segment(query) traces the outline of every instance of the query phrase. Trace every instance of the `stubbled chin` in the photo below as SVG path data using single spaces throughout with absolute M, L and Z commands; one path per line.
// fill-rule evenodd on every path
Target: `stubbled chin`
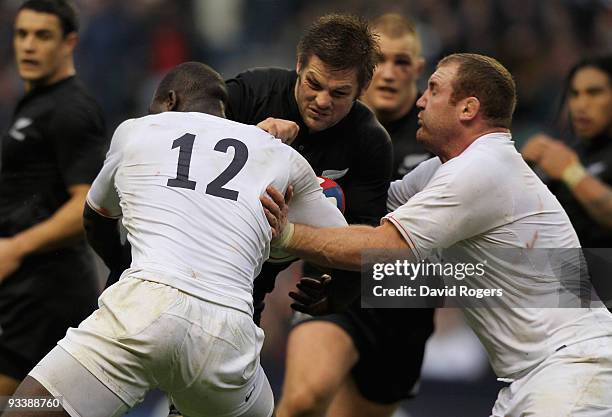
M 324 130 L 328 128 L 329 127 L 327 124 L 320 121 L 309 118 L 305 122 L 308 128 L 311 132 L 316 132 Z

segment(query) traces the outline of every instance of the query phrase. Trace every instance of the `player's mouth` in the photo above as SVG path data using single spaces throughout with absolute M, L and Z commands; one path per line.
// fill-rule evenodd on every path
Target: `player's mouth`
M 590 118 L 586 117 L 574 117 L 573 119 L 573 123 L 575 127 L 575 128 L 580 129 L 588 128 L 592 125 L 592 121 Z
M 26 68 L 31 69 L 39 67 L 40 63 L 39 61 L 31 59 L 24 59 L 20 60 L 20 65 L 22 68 Z
M 398 89 L 388 86 L 380 86 L 376 88 L 377 91 L 383 95 L 394 95 L 398 93 Z
M 312 118 L 319 119 L 329 116 L 329 114 L 330 113 L 321 111 L 313 107 L 308 107 L 307 109 L 309 114 Z

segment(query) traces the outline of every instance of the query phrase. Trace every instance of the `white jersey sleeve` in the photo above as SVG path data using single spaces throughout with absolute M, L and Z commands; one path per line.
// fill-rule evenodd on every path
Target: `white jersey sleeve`
M 290 203 L 289 208 L 289 222 L 304 224 L 315 227 L 338 227 L 347 226 L 347 223 L 341 212 L 332 204 L 328 200 L 323 193 L 318 180 L 313 170 L 303 156 L 292 150 L 292 161 L 289 182 L 294 188 L 294 197 Z
M 126 137 L 128 136 L 130 120 L 127 120 L 118 126 L 113 135 L 110 147 L 108 151 L 102 168 L 93 183 L 88 193 L 86 201 L 88 205 L 102 216 L 112 218 L 117 218 L 121 217 L 122 213 L 120 205 L 120 199 L 115 186 L 115 175 L 122 159 L 122 153 Z
M 427 258 L 433 249 L 447 248 L 458 242 L 480 234 L 501 224 L 512 214 L 513 204 L 511 196 L 504 193 L 502 188 L 496 186 L 494 175 L 483 175 L 487 171 L 486 167 L 463 164 L 455 160 L 451 160 L 438 168 L 426 187 L 412 196 L 407 202 L 385 217 L 394 224 L 413 249 L 419 260 Z
M 392 212 L 405 203 L 417 193 L 424 189 L 436 171 L 441 166 L 441 161 L 437 156 L 421 163 L 413 170 L 407 174 L 400 180 L 396 180 L 391 183 L 388 193 L 387 206 L 387 211 Z

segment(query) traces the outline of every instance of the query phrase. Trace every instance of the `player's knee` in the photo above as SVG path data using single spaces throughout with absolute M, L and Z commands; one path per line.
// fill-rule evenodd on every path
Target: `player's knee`
M 305 383 L 286 392 L 284 392 L 279 405 L 279 412 L 278 416 L 293 417 L 307 417 L 323 415 L 326 409 L 330 403 L 332 398 L 332 392 L 328 390 L 322 385 L 309 384 Z

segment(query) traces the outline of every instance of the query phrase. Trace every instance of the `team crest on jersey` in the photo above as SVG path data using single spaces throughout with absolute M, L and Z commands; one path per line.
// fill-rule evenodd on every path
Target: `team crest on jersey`
M 334 180 L 338 179 L 344 176 L 348 173 L 349 169 L 350 168 L 347 168 L 343 170 L 324 170 L 320 176 L 325 177 Z
M 9 131 L 9 135 L 17 141 L 22 141 L 26 139 L 26 135 L 21 131 L 32 124 L 33 120 L 29 118 L 22 117 L 17 119 Z

